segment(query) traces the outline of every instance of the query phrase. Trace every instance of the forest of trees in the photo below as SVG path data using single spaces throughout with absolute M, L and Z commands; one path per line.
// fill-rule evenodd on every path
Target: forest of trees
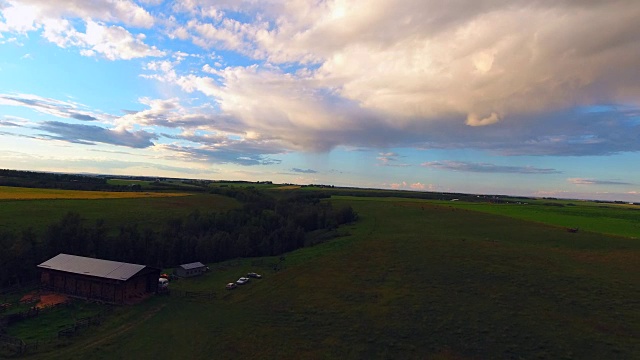
M 331 203 L 320 199 L 326 195 L 310 193 L 298 193 L 286 198 L 278 199 L 254 189 L 230 189 L 215 190 L 223 195 L 232 196 L 245 204 L 242 208 L 222 213 L 204 213 L 196 211 L 184 218 L 178 218 L 168 221 L 158 229 L 140 228 L 135 225 L 120 226 L 116 231 L 101 220 L 90 222 L 77 213 L 67 213 L 59 221 L 47 227 L 43 234 L 38 234 L 32 229 L 25 229 L 20 234 L 0 232 L 0 288 L 35 280 L 38 273 L 36 265 L 60 253 L 65 253 L 142 264 L 164 268 L 195 261 L 214 262 L 240 257 L 267 256 L 280 254 L 305 246 L 310 235 L 334 230 L 340 225 L 357 220 L 357 215 L 350 206 L 334 209 Z
M 68 190 L 103 191 L 142 191 L 143 187 L 138 184 L 110 184 L 108 180 L 108 176 L 100 175 L 87 175 L 56 173 L 41 172 L 0 169 L 0 186 L 59 189 Z M 175 179 L 177 182 L 166 182 L 154 181 L 150 184 L 144 187 L 144 191 L 184 190 L 183 184 L 189 185 L 188 190 L 194 192 L 202 192 L 208 190 L 208 181 L 190 180 L 185 180 Z M 127 177 L 131 180 L 142 180 L 151 181 L 152 178 L 142 177 L 133 178 Z
M 33 188 L 52 188 L 65 189 L 88 190 L 102 190 L 108 187 L 106 179 L 97 177 L 80 175 L 24 171 L 0 169 L 0 186 L 28 187 Z

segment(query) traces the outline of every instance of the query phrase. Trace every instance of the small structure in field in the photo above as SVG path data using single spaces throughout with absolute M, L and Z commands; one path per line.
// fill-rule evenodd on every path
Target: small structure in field
M 194 263 L 183 264 L 178 266 L 175 270 L 175 274 L 180 277 L 189 277 L 198 276 L 202 274 L 207 271 L 208 267 L 200 262 L 192 262 Z
M 64 254 L 60 254 L 38 265 L 41 272 L 41 285 L 43 289 L 65 294 L 70 296 L 103 301 L 108 303 L 121 304 L 135 301 L 143 298 L 148 294 L 157 292 L 160 269 L 146 266 L 86 257 Z

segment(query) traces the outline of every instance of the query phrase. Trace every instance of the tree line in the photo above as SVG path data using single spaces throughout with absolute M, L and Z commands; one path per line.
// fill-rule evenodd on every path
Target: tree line
M 219 189 L 215 191 L 230 195 L 244 203 L 242 208 L 223 213 L 194 211 L 184 218 L 171 219 L 158 228 L 142 228 L 135 225 L 123 225 L 109 228 L 104 220 L 88 221 L 79 213 L 71 212 L 64 215 L 59 221 L 48 226 L 43 234 L 37 234 L 31 227 L 19 233 L 0 232 L 0 288 L 34 280 L 38 274 L 36 265 L 60 253 L 142 264 L 164 268 L 195 261 L 215 262 L 240 257 L 266 256 L 277 255 L 305 246 L 314 235 L 331 233 L 340 225 L 357 220 L 357 215 L 349 205 L 335 209 L 329 201 L 321 201 L 323 194 L 294 194 L 278 199 L 254 189 Z
M 26 187 L 31 188 L 51 188 L 64 189 L 87 190 L 102 190 L 108 187 L 106 179 L 80 175 L 56 173 L 50 173 L 12 170 L 4 169 L 0 169 L 0 186 Z
M 182 180 L 178 182 L 162 182 L 156 179 L 143 188 L 140 184 L 110 184 L 107 177 L 103 176 L 95 176 L 75 174 L 41 172 L 0 169 L 0 186 L 72 190 L 95 191 L 154 191 L 183 190 L 187 189 L 193 192 L 200 192 L 207 191 L 207 181 L 197 180 Z M 134 180 L 145 180 L 149 181 L 152 178 L 142 177 L 128 178 Z M 182 185 L 190 185 L 188 188 Z

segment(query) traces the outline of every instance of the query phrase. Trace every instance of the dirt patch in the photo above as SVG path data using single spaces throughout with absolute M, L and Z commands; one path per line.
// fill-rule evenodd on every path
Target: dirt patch
M 25 295 L 20 299 L 20 303 L 26 304 L 27 303 L 34 303 L 39 301 L 39 296 L 36 292 L 32 292 Z
M 53 306 L 67 302 L 69 299 L 69 297 L 65 295 L 53 293 L 48 293 L 50 294 L 44 294 L 40 295 L 40 302 L 35 306 L 40 309 Z

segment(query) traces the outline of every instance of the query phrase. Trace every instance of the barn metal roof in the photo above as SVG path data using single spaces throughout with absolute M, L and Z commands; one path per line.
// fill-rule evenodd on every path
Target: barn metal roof
M 199 268 L 205 267 L 205 265 L 200 262 L 195 262 L 191 263 L 185 264 L 180 265 L 180 267 L 186 270 L 194 269 Z
M 90 276 L 126 281 L 144 268 L 144 265 L 132 264 L 93 258 L 64 254 L 62 253 L 38 265 L 39 268 L 49 269 Z

